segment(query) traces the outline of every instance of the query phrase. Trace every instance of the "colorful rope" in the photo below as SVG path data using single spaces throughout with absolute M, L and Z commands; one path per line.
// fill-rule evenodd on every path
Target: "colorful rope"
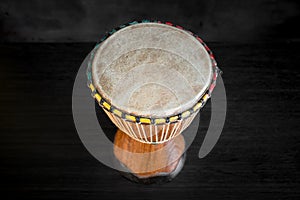
M 160 21 L 141 20 L 143 21 L 135 21 L 125 24 L 113 29 L 109 32 L 103 37 L 101 39 L 97 44 L 92 51 L 88 64 L 87 71 L 88 86 L 91 90 L 93 96 L 101 107 L 119 117 L 127 121 L 144 124 L 152 124 L 156 125 L 170 123 L 174 123 L 180 120 L 187 118 L 192 114 L 196 112 L 202 108 L 206 103 L 211 96 L 211 94 L 216 84 L 217 77 L 220 72 L 212 52 L 209 48 L 203 41 L 201 38 L 189 31 L 182 28 L 181 26 L 175 25 L 169 22 L 163 23 Z M 178 28 L 187 32 L 193 36 L 204 46 L 210 57 L 212 63 L 213 69 L 213 77 L 210 86 L 204 94 L 196 104 L 189 109 L 179 114 L 165 117 L 165 118 L 146 117 L 134 115 L 123 111 L 119 109 L 112 105 L 99 94 L 96 89 L 92 82 L 92 74 L 91 70 L 95 52 L 99 48 L 99 44 L 105 40 L 111 35 L 117 31 L 125 27 L 141 23 L 159 23 L 164 24 Z

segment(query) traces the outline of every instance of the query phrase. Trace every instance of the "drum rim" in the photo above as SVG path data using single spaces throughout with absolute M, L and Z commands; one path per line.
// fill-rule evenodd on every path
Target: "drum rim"
M 124 120 L 131 122 L 145 124 L 152 124 L 156 125 L 159 124 L 174 123 L 180 120 L 187 118 L 198 111 L 203 108 L 206 103 L 210 98 L 216 84 L 216 80 L 221 71 L 220 70 L 217 65 L 217 63 L 211 50 L 203 41 L 200 37 L 192 32 L 170 22 L 163 22 L 155 20 L 142 20 L 140 21 L 135 21 L 125 24 L 119 26 L 106 33 L 95 46 L 92 51 L 89 59 L 86 73 L 87 77 L 87 84 L 91 91 L 91 96 L 98 102 L 99 106 L 113 114 L 118 117 Z M 156 23 L 168 25 L 185 31 L 196 38 L 203 46 L 209 55 L 211 62 L 213 70 L 213 74 L 209 86 L 203 91 L 205 91 L 198 101 L 190 108 L 178 114 L 164 117 L 147 117 L 130 113 L 120 109 L 110 103 L 100 95 L 92 81 L 92 63 L 94 59 L 95 53 L 99 47 L 102 42 L 117 31 L 123 28 L 133 25 L 143 23 Z

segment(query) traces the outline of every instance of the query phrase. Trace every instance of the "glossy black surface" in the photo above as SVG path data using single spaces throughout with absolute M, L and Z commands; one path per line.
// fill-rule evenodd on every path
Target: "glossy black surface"
M 103 165 L 91 156 L 82 144 L 75 129 L 72 116 L 71 99 L 73 83 L 80 64 L 93 47 L 95 43 L 51 44 L 16 43 L 0 45 L 0 152 L 1 162 L 0 167 L 1 177 L 0 186 L 3 195 L 11 197 L 30 197 L 34 199 L 165 199 L 198 199 L 202 198 L 221 199 L 298 199 L 300 195 L 299 188 L 300 149 L 299 126 L 300 111 L 299 102 L 299 42 L 283 41 L 275 43 L 207 43 L 215 55 L 219 65 L 223 72 L 223 78 L 226 88 L 228 103 L 227 116 L 224 129 L 219 141 L 211 153 L 203 159 L 199 159 L 197 155 L 210 119 L 210 102 L 203 109 L 200 126 L 197 137 L 187 152 L 186 162 L 180 174 L 171 182 L 158 185 L 140 185 L 126 180 L 117 172 Z M 115 129 L 112 123 L 98 110 L 103 117 L 102 125 L 107 132 L 113 134 Z

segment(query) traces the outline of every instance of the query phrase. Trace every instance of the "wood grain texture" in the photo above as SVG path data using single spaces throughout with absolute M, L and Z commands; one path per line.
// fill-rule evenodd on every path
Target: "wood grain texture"
M 224 129 L 218 143 L 209 155 L 202 160 L 197 157 L 198 152 L 210 120 L 210 103 L 201 111 L 201 121 L 197 136 L 187 152 L 187 158 L 183 170 L 172 182 L 161 185 L 139 185 L 122 178 L 119 173 L 103 165 L 92 157 L 85 149 L 76 133 L 72 117 L 71 99 L 73 83 L 79 66 L 95 44 L 0 44 L 0 156 L 1 160 L 0 169 L 1 176 L 0 187 L 3 195 L 9 195 L 7 199 L 17 197 L 36 199 L 169 199 L 299 199 L 300 152 L 299 123 L 300 116 L 299 97 L 300 74 L 298 66 L 300 62 L 299 50 L 300 42 L 276 42 L 272 43 L 237 44 L 229 43 L 209 43 L 223 72 L 223 79 L 226 87 L 228 111 Z M 109 137 L 113 137 L 116 129 L 100 108 L 98 112 L 102 127 Z
M 147 178 L 155 176 L 159 176 L 172 173 L 176 168 L 180 159 L 184 152 L 185 146 L 184 137 L 180 135 L 173 139 L 167 142 L 160 144 L 148 144 L 137 141 L 122 131 L 118 130 L 115 136 L 114 141 L 115 148 L 114 149 L 114 153 L 118 160 L 129 169 L 136 176 L 140 178 Z

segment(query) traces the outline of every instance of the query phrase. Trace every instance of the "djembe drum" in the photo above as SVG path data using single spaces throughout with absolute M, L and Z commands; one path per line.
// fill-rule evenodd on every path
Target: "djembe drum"
M 210 97 L 215 85 L 218 72 L 217 65 L 212 53 L 205 43 L 197 36 L 181 27 L 168 23 L 162 23 L 158 21 L 141 21 L 123 25 L 109 32 L 96 46 L 92 52 L 87 70 L 88 84 L 93 96 L 114 124 L 119 128 L 114 138 L 114 153 L 119 162 L 131 172 L 129 177 L 133 180 L 144 182 L 160 177 L 167 177 L 168 180 L 176 175 L 183 166 L 185 142 L 181 134 L 190 124 L 196 115 Z

